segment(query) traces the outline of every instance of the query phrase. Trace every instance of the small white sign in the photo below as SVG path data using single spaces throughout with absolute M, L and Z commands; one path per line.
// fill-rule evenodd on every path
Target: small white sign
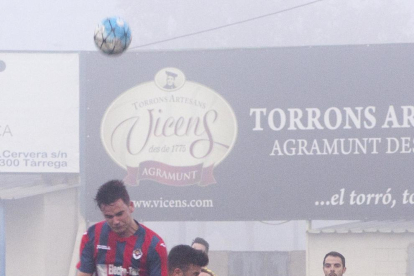
M 14 53 L 0 53 L 0 172 L 44 173 L 48 172 L 79 173 L 79 54 Z

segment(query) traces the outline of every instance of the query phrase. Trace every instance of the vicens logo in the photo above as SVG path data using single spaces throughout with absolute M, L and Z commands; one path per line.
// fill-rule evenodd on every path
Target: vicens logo
M 145 178 L 159 183 L 173 186 L 204 185 L 215 183 L 213 172 L 214 168 L 225 159 L 233 147 L 237 136 L 237 123 L 235 115 L 231 107 L 223 97 L 210 88 L 198 83 L 186 80 L 184 73 L 176 68 L 164 68 L 155 75 L 154 81 L 143 83 L 128 90 L 115 99 L 107 109 L 103 117 L 101 125 L 101 139 L 108 154 L 116 163 L 127 171 L 127 175 L 124 180 L 127 184 L 134 185 Z

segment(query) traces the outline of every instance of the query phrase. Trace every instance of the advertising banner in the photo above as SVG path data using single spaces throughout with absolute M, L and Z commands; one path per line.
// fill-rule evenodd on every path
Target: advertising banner
M 101 216 L 93 201 L 97 188 L 108 180 L 123 179 L 127 185 L 140 219 L 157 221 L 194 220 L 204 221 L 322 219 L 336 220 L 404 218 L 412 218 L 414 201 L 413 174 L 414 156 L 414 45 L 365 45 L 361 46 L 342 46 L 155 52 L 129 52 L 117 57 L 109 57 L 99 53 L 81 53 L 82 93 L 86 99 L 84 124 L 85 128 L 85 157 L 86 209 L 88 220 L 99 220 Z
M 79 173 L 79 54 L 17 53 L 0 53 L 0 173 Z

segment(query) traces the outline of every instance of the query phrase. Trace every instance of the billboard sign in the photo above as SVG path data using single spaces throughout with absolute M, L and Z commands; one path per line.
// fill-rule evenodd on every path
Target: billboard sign
M 86 118 L 86 170 L 87 198 L 92 199 L 99 185 L 111 179 L 125 179 L 140 217 L 146 220 L 272 220 L 299 219 L 375 219 L 411 217 L 414 200 L 413 180 L 414 76 L 414 46 L 410 45 L 341 46 L 222 50 L 126 53 L 114 59 L 90 53 L 81 56 L 82 67 L 87 80 L 82 87 L 87 99 Z M 93 220 L 98 218 L 99 213 L 92 200 L 88 200 L 88 217 Z

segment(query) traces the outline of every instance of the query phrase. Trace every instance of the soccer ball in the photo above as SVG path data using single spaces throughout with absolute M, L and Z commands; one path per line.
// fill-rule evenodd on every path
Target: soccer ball
M 94 35 L 94 41 L 97 47 L 104 53 L 109 55 L 116 54 L 121 54 L 127 49 L 130 44 L 132 39 L 131 34 L 130 28 L 127 22 L 122 19 L 118 17 L 111 17 L 103 20 L 98 25 L 95 30 Z

